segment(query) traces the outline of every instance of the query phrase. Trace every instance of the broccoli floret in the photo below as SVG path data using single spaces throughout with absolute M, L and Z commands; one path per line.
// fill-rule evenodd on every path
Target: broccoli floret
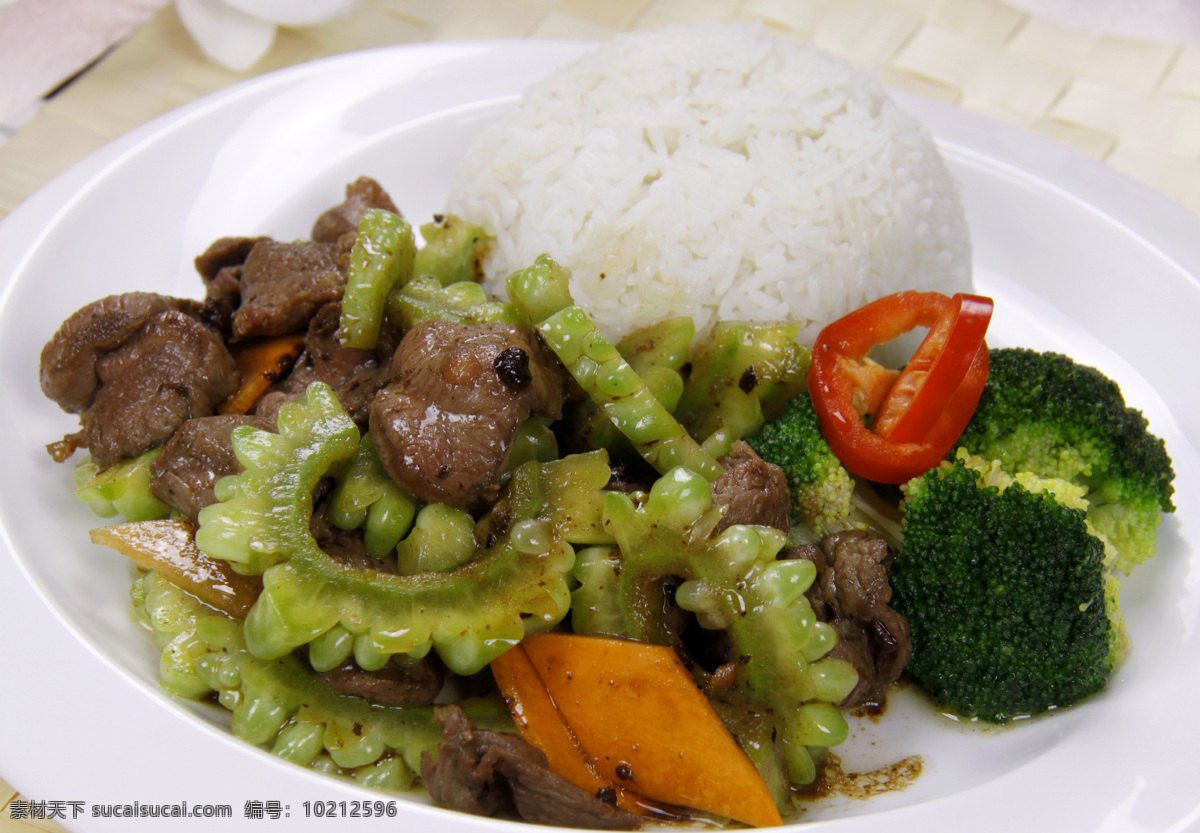
M 1005 470 L 1070 481 L 1085 487 L 1088 519 L 1116 551 L 1116 566 L 1126 572 L 1155 553 L 1156 533 L 1163 512 L 1174 512 L 1172 500 L 1174 471 L 1163 441 L 1149 432 L 1143 413 L 1127 406 L 1118 385 L 1099 371 L 1076 363 L 1064 355 L 1015 348 L 991 349 L 989 377 L 974 416 L 958 442 L 971 453 L 999 461 Z
M 779 419 L 766 423 L 756 436 L 746 439 L 763 460 L 782 467 L 792 493 L 796 516 L 819 538 L 840 528 L 851 512 L 853 504 L 854 482 L 832 451 L 823 436 L 819 420 L 808 393 L 801 393 L 788 400 Z
M 1106 564 L 1104 542 L 1088 524 L 1077 487 L 1062 481 L 1041 481 L 1033 477 L 1010 478 L 998 466 L 964 455 L 905 484 L 903 543 L 894 565 L 892 607 L 909 620 L 913 653 L 906 668 L 939 704 L 966 716 L 996 723 L 1069 705 L 1104 688 L 1125 643 L 1117 603 L 1117 584 Z

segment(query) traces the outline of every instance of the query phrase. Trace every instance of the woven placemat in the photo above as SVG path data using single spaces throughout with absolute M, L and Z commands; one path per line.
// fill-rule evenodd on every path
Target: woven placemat
M 206 60 L 169 6 L 82 76 L 45 103 L 30 121 L 0 146 L 0 217 L 45 183 L 102 145 L 160 114 L 252 75 L 323 56 L 385 45 L 455 39 L 512 37 L 602 39 L 621 31 L 693 22 L 741 22 L 761 20 L 780 35 L 808 41 L 861 65 L 877 68 L 883 81 L 893 87 L 925 94 L 1062 141 L 1152 186 L 1195 211 L 1200 211 L 1200 47 L 1091 34 L 1040 19 L 999 0 L 366 0 L 355 14 L 315 29 L 281 29 L 269 54 L 247 74 L 228 71 Z M 62 830 L 48 805 L 21 797 L 0 780 L 0 833 Z
M 51 812 L 46 806 L 27 799 L 17 794 L 15 790 L 4 781 L 0 779 L 0 833 L 32 833 L 36 831 L 45 831 L 45 833 L 66 833 L 56 820 L 57 812 Z M 64 818 L 69 818 L 70 810 L 64 813 Z
M 1087 33 L 1037 18 L 999 0 L 367 0 L 356 13 L 316 29 L 282 29 L 270 53 L 248 73 L 230 72 L 205 59 L 170 6 L 131 36 L 90 71 L 46 103 L 32 120 L 0 147 L 0 214 L 8 211 L 52 177 L 108 141 L 159 114 L 254 74 L 326 55 L 383 45 L 466 38 L 525 37 L 598 39 L 621 31 L 688 22 L 762 20 L 781 35 L 807 40 L 859 64 L 878 68 L 882 81 L 894 87 L 926 94 L 1065 142 L 1146 183 L 1192 209 L 1200 212 L 1200 48 Z

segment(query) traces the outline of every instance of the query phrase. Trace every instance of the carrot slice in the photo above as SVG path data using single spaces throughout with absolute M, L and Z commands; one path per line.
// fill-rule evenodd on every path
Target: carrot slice
M 617 799 L 618 806 L 640 815 L 646 811 L 637 801 L 599 775 L 590 760 L 584 754 L 573 734 L 556 709 L 522 645 L 517 645 L 491 662 L 490 667 L 514 721 L 523 738 L 546 755 L 549 768 L 577 786 L 597 795 L 609 790 Z
M 223 415 L 247 413 L 271 385 L 287 373 L 304 348 L 304 336 L 299 333 L 246 342 L 234 350 L 234 358 L 241 375 L 241 381 L 237 390 L 217 408 L 218 413 Z
M 141 566 L 154 570 L 173 584 L 209 605 L 235 618 L 243 620 L 263 589 L 261 576 L 237 574 L 227 562 L 212 558 L 197 548 L 194 538 L 195 525 L 183 520 L 156 520 L 114 525 L 91 530 L 90 537 L 93 543 L 106 546 L 130 558 Z
M 698 809 L 758 827 L 782 825 L 782 820 L 767 786 L 671 647 L 622 640 L 551 632 L 523 642 L 527 657 L 566 727 L 602 779 L 651 800 Z

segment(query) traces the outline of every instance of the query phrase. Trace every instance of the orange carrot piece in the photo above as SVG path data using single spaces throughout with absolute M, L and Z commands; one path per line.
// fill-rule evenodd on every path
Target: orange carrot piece
M 594 794 L 614 785 L 601 777 L 583 753 L 570 730 L 556 709 L 522 645 L 517 645 L 492 661 L 490 666 L 502 695 L 522 737 L 545 754 L 550 769 L 580 787 Z
M 287 373 L 304 348 L 304 336 L 300 334 L 290 334 L 247 342 L 234 349 L 234 358 L 241 375 L 241 381 L 237 390 L 217 408 L 218 413 L 223 415 L 247 413 L 271 385 Z
M 523 642 L 527 656 L 560 715 L 600 776 L 637 794 L 656 801 L 698 809 L 758 827 L 782 825 L 782 820 L 766 784 L 671 647 L 622 640 L 551 632 Z
M 518 645 L 491 662 L 491 669 L 509 710 L 522 737 L 546 755 L 549 769 L 596 796 L 608 790 L 618 806 L 627 811 L 639 815 L 654 813 L 667 815 L 667 811 L 649 806 L 646 801 L 616 786 L 598 774 L 591 760 L 585 755 L 554 705 L 522 646 Z
M 235 618 L 244 619 L 263 589 L 261 576 L 237 574 L 227 562 L 212 558 L 199 550 L 194 541 L 195 526 L 184 520 L 156 520 L 101 527 L 90 531 L 92 543 L 109 547 L 130 558 L 141 566 L 154 570 L 173 584 L 209 605 Z

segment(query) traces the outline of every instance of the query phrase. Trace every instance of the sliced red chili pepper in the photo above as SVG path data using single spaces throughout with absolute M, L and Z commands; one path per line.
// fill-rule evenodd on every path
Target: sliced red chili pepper
M 880 407 L 872 426 L 874 432 L 895 442 L 915 442 L 926 436 L 958 391 L 985 340 L 993 309 L 993 300 L 981 296 L 956 294 L 907 364 Z
M 991 299 L 959 293 L 951 298 L 940 293 L 901 292 L 872 302 L 825 327 L 817 338 L 809 375 L 809 390 L 830 447 L 850 472 L 878 482 L 901 483 L 938 464 L 952 448 L 973 413 L 987 377 L 987 347 L 984 339 L 993 309 Z M 920 326 L 929 328 L 929 333 L 885 395 L 880 395 L 879 371 L 859 372 L 870 350 Z M 864 413 L 875 417 L 870 429 L 861 419 Z M 861 389 L 861 379 L 871 380 L 870 390 Z

